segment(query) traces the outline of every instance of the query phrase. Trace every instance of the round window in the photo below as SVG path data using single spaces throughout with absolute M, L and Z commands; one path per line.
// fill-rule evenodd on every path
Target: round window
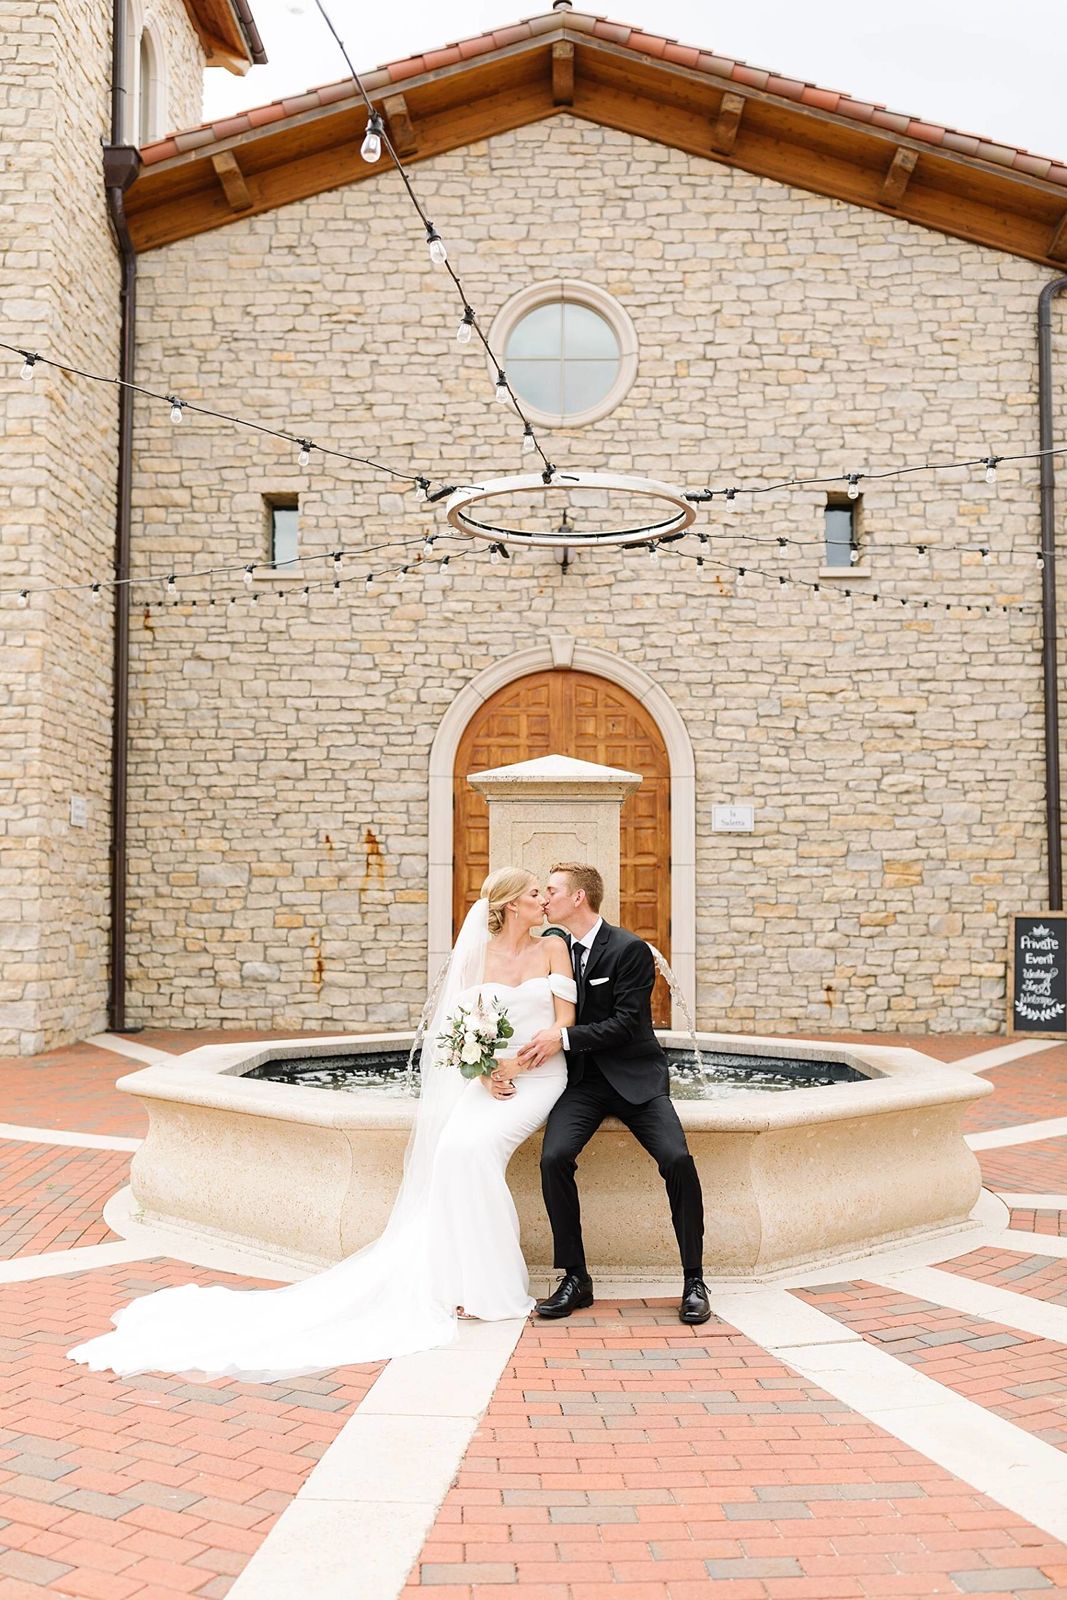
M 533 421 L 552 425 L 592 422 L 611 410 L 629 389 L 636 371 L 636 341 L 629 317 L 610 296 L 590 285 L 561 282 L 529 289 L 513 299 L 502 311 L 493 330 L 493 347 L 501 350 L 509 381 Z

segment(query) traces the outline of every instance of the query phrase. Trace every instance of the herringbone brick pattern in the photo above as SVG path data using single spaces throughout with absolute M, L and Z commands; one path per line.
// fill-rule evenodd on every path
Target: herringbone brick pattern
M 98 1244 L 114 1237 L 101 1216 L 105 1202 L 124 1183 L 130 1160 L 129 1153 L 0 1140 L 0 1259 Z

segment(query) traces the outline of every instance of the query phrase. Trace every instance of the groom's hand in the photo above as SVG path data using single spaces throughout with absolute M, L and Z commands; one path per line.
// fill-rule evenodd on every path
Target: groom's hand
M 518 1061 L 525 1071 L 533 1070 L 562 1049 L 561 1029 L 556 1027 L 541 1030 L 524 1046 L 518 1050 Z

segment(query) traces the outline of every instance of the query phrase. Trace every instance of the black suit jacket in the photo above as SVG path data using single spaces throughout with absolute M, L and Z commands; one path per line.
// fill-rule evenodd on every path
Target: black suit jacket
M 649 946 L 634 934 L 603 922 L 586 961 L 575 1024 L 567 1030 L 569 1047 L 567 1054 L 570 1084 L 581 1082 L 588 1061 L 593 1061 L 613 1088 L 630 1103 L 641 1104 L 669 1090 L 668 1061 L 654 1033 L 651 1009 L 651 995 L 657 973 Z

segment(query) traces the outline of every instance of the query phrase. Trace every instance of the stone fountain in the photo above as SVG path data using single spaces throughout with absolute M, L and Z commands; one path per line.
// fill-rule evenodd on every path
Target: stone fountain
M 891 1242 L 965 1230 L 980 1191 L 980 1170 L 962 1135 L 963 1114 L 991 1085 L 909 1049 L 849 1044 L 835 1047 L 750 1035 L 700 1033 L 699 1047 L 755 1058 L 785 1054 L 802 1063 L 831 1059 L 859 1070 L 860 1080 L 773 1094 L 754 1088 L 725 1100 L 685 1100 L 678 1107 L 703 1183 L 708 1221 L 708 1276 L 757 1281 L 801 1265 L 848 1259 Z M 375 1054 L 406 1049 L 411 1035 L 362 1035 L 327 1039 L 210 1045 L 123 1078 L 117 1087 L 140 1098 L 148 1112 L 149 1132 L 131 1167 L 133 1215 L 168 1233 L 179 1255 L 183 1240 L 224 1242 L 279 1261 L 288 1270 L 333 1262 L 377 1237 L 392 1205 L 414 1112 L 412 1099 L 251 1079 L 247 1073 L 269 1061 Z M 541 878 L 558 859 L 592 859 L 606 878 L 606 917 L 618 916 L 619 813 L 641 776 L 556 755 L 473 775 L 470 781 L 489 802 L 491 868 L 521 862 Z M 677 1273 L 676 1249 L 660 1180 L 648 1157 L 621 1125 L 608 1122 L 581 1158 L 583 1221 L 591 1265 L 623 1273 Z M 538 1138 L 519 1150 L 508 1169 L 528 1261 L 539 1267 L 551 1262 L 551 1243 L 540 1195 Z M 687 1033 L 663 1035 L 667 1044 L 688 1045 Z

